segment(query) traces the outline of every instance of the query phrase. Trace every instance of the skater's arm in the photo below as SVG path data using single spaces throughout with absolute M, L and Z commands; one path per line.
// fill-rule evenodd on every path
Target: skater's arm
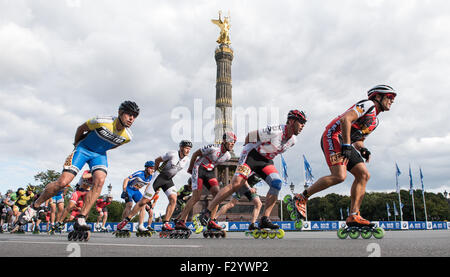
M 356 121 L 358 118 L 358 113 L 353 110 L 348 110 L 343 116 L 340 120 L 341 124 L 342 136 L 343 139 L 342 144 L 351 144 L 351 139 L 350 135 L 352 122 Z
M 80 140 L 84 137 L 86 133 L 90 131 L 89 127 L 88 127 L 87 123 L 84 123 L 77 128 L 74 140 L 74 145 L 77 145 Z
M 159 166 L 163 161 L 162 157 L 161 156 L 155 159 L 155 165 L 154 170 L 155 172 L 158 171 Z
M 197 158 L 202 156 L 202 152 L 201 149 L 198 149 L 193 155 L 190 161 L 189 168 L 188 166 L 187 172 L 191 174 L 196 160 L 197 160 Z

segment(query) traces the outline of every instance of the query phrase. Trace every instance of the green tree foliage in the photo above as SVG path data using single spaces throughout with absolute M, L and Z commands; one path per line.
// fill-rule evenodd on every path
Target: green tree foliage
M 344 196 L 332 193 L 322 197 L 315 197 L 310 199 L 307 206 L 308 220 L 314 221 L 327 220 L 341 220 L 340 209 L 342 209 L 343 219 L 344 221 L 348 215 L 346 210 L 350 208 L 350 196 Z M 398 200 L 398 195 L 396 192 L 388 193 L 370 192 L 372 193 L 366 193 L 362 203 L 360 213 L 365 218 L 374 221 L 384 221 L 388 220 L 386 205 L 387 202 L 390 207 L 390 211 L 391 215 L 388 219 L 395 220 L 393 207 L 395 203 L 399 215 L 395 218 L 400 221 L 400 210 Z M 428 221 L 439 221 L 450 220 L 450 212 L 449 203 L 442 193 L 435 194 L 426 192 L 425 195 Z M 403 190 L 400 193 L 403 206 L 403 220 L 408 221 L 413 221 L 414 217 L 412 207 L 412 200 L 409 191 Z M 425 221 L 425 215 L 422 194 L 422 190 L 414 190 L 414 201 L 417 221 Z M 289 212 L 287 212 L 286 206 L 283 202 L 283 219 L 289 220 Z
M 58 172 L 54 170 L 48 170 L 45 172 L 40 172 L 34 176 L 35 181 L 40 182 L 39 186 L 38 184 L 37 187 L 37 192 L 41 192 L 44 190 L 45 186 L 52 182 L 56 181 L 60 176 L 61 174 Z
M 52 182 L 57 181 L 61 174 L 58 172 L 54 170 L 48 170 L 44 172 L 40 172 L 34 176 L 35 181 L 40 182 L 40 183 L 36 188 L 36 192 L 39 193 L 43 191 L 48 184 Z M 73 193 L 73 188 L 69 186 L 68 185 L 66 192 L 66 198 L 71 195 L 72 191 Z

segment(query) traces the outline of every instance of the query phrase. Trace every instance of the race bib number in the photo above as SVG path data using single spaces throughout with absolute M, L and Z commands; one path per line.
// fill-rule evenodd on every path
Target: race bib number
M 236 170 L 236 173 L 234 174 L 238 174 L 244 176 L 246 178 L 250 175 L 251 171 L 251 169 L 247 166 L 249 165 L 244 164 L 243 165 L 239 165 Z
M 343 163 L 343 158 L 340 152 L 330 155 L 330 161 L 332 165 L 340 164 Z

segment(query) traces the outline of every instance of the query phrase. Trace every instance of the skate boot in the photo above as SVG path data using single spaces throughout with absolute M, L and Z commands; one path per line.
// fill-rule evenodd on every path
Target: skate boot
M 340 239 L 344 239 L 348 236 L 353 239 L 357 239 L 360 235 L 364 239 L 368 239 L 372 236 L 378 239 L 384 238 L 384 229 L 378 227 L 374 224 L 360 216 L 360 211 L 353 213 L 346 219 L 346 224 L 347 226 L 338 230 L 337 235 Z
M 56 222 L 58 223 L 52 224 L 49 226 L 48 234 L 50 235 L 54 235 L 56 231 L 58 231 L 60 227 L 61 223 L 60 222 Z
M 297 229 L 301 229 L 303 225 L 302 219 L 306 218 L 306 208 L 307 198 L 302 194 L 295 194 L 293 198 L 290 194 L 289 194 L 284 197 L 283 201 L 286 205 L 286 208 L 289 213 L 289 216 L 292 221 L 294 221 L 294 227 Z
M 171 226 L 168 221 L 165 221 L 163 224 L 162 228 L 159 235 L 161 239 L 162 238 L 171 238 L 169 239 L 175 238 L 175 229 L 171 227 Z
M 130 219 L 131 218 L 126 217 L 124 220 L 117 225 L 117 230 L 111 234 L 115 235 L 115 237 L 119 238 L 123 238 L 128 237 L 128 239 L 131 235 L 130 230 L 122 229 L 129 223 Z
M 207 226 L 211 215 L 210 211 L 207 209 L 205 209 L 199 214 L 194 215 L 193 219 L 194 223 L 195 224 L 201 226 Z
M 185 238 L 185 239 L 189 238 L 192 233 L 192 232 L 185 224 L 184 220 L 178 220 L 175 225 L 175 229 L 177 232 L 177 236 L 180 238 Z
M 108 231 L 108 229 L 103 226 L 101 227 L 99 232 L 102 232 L 107 233 Z
M 71 241 L 83 241 L 87 242 L 90 238 L 90 227 L 86 222 L 85 216 L 81 215 L 79 215 L 76 219 L 74 224 L 73 227 L 73 231 L 69 232 L 68 236 L 68 240 Z
M 259 231 L 258 233 L 259 229 L 258 226 L 253 222 L 249 225 L 248 230 L 245 231 L 245 235 L 247 236 L 251 236 L 250 235 L 256 238 L 255 235 L 258 235 L 259 238 Z
M 256 235 L 259 233 L 261 238 L 266 239 L 268 236 L 270 239 L 274 239 L 276 237 L 280 239 L 284 237 L 285 233 L 283 229 L 282 229 L 277 225 L 271 222 L 269 218 L 266 216 L 262 216 L 259 225 L 259 230 L 255 232 L 254 238 L 258 238 L 260 236 Z
M 151 237 L 152 235 L 152 233 L 146 228 L 142 225 L 139 225 L 136 231 L 136 236 L 139 237 Z
M 210 219 L 207 226 L 207 230 L 203 231 L 203 234 L 204 238 L 225 238 L 226 236 L 226 231 L 219 225 L 217 223 L 215 219 Z

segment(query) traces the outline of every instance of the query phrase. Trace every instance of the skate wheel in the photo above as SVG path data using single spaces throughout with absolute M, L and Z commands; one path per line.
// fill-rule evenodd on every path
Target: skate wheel
M 348 237 L 348 233 L 345 229 L 341 228 L 337 231 L 337 234 L 338 238 L 342 239 L 346 239 Z
M 195 229 L 195 233 L 197 234 L 201 233 L 204 229 L 204 227 L 200 225 L 201 226 L 199 226 Z
M 220 238 L 221 237 L 221 233 L 216 233 L 214 234 L 215 238 Z
M 292 200 L 292 196 L 289 194 L 285 196 L 283 200 L 284 203 L 287 204 Z
M 267 231 L 263 231 L 261 234 L 261 238 L 266 239 L 267 239 L 268 235 Z
M 269 232 L 269 237 L 270 239 L 274 239 L 276 237 L 277 233 L 273 232 L 271 232 L 270 234 Z
M 277 231 L 276 236 L 280 239 L 284 238 L 285 234 L 285 231 L 282 229 L 278 229 L 278 233 Z
M 222 238 L 226 238 L 226 235 L 227 233 L 224 229 L 220 234 Z
M 84 233 L 84 238 L 83 238 L 86 243 L 90 238 L 90 232 L 89 231 Z
M 260 230 L 254 230 L 252 233 L 253 238 L 258 239 L 261 235 L 262 234 L 258 231 Z
M 370 239 L 372 235 L 372 232 L 370 230 L 366 229 L 366 231 L 364 228 L 361 232 L 361 237 L 364 239 Z
M 373 234 L 373 235 L 376 239 L 380 239 L 384 237 L 385 233 L 384 229 L 380 227 L 376 227 L 378 228 L 375 228 L 372 234 Z
M 210 235 L 206 232 L 203 232 L 203 236 L 204 238 L 208 238 L 209 236 Z
M 73 233 L 71 232 L 69 232 L 68 236 L 68 240 L 71 241 L 73 240 Z
M 356 230 L 350 230 L 349 235 L 350 238 L 353 239 L 357 239 L 360 235 L 360 231 Z

